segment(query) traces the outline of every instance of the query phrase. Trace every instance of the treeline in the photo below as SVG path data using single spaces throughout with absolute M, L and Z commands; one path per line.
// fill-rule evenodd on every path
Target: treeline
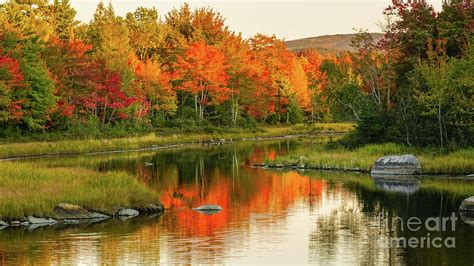
M 444 4 L 442 11 L 436 12 L 431 5 L 424 3 L 405 4 L 401 3 L 392 5 L 384 11 L 387 18 L 384 38 L 374 45 L 370 35 L 362 32 L 351 41 L 358 51 L 350 55 L 356 63 L 351 65 L 356 79 L 350 79 L 350 75 L 341 75 L 341 66 L 330 65 L 328 74 L 334 87 L 330 89 L 343 105 L 353 111 L 358 123 L 358 129 L 352 141 L 356 143 L 368 143 L 393 141 L 412 146 L 439 146 L 451 148 L 474 144 L 474 98 L 474 5 L 468 1 L 452 1 Z
M 140 8 L 124 17 L 117 16 L 111 4 L 99 4 L 90 23 L 82 24 L 75 20 L 76 12 L 67 0 L 40 0 L 20 1 L 8 1 L 0 7 L 0 137 L 20 135 L 29 132 L 97 132 L 113 129 L 137 132 L 163 127 L 197 128 L 234 127 L 253 127 L 259 123 L 295 123 L 319 121 L 358 121 L 359 127 L 353 139 L 357 142 L 396 141 L 412 145 L 446 145 L 472 143 L 473 50 L 472 45 L 473 5 L 452 3 L 444 6 L 443 11 L 436 14 L 428 4 L 396 4 L 386 10 L 388 20 L 385 38 L 376 45 L 367 33 L 361 32 L 354 40 L 355 51 L 332 55 L 322 55 L 315 51 L 290 52 L 282 40 L 260 34 L 246 39 L 228 29 L 222 16 L 209 8 L 190 9 L 186 4 L 161 17 L 155 8 Z

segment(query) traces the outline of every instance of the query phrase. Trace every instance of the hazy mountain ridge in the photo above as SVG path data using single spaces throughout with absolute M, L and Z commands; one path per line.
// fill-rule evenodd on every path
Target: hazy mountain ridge
M 352 37 L 356 34 L 337 34 L 335 35 L 326 35 L 299 39 L 287 41 L 285 42 L 289 49 L 293 51 L 299 51 L 309 49 L 313 49 L 317 50 L 321 52 L 335 52 L 353 50 L 350 46 Z M 379 40 L 383 37 L 383 33 L 371 33 L 375 41 Z

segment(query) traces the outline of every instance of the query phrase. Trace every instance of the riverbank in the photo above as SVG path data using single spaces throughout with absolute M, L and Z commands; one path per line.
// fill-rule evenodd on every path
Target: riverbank
M 290 154 L 279 156 L 273 159 L 267 158 L 263 164 L 259 165 L 271 168 L 296 168 L 326 170 L 337 170 L 350 171 L 369 172 L 375 161 L 379 158 L 387 155 L 414 154 L 421 162 L 424 174 L 439 175 L 443 174 L 452 175 L 465 175 L 474 173 L 474 148 L 469 148 L 447 153 L 441 153 L 432 149 L 412 148 L 392 143 L 367 145 L 354 150 L 351 150 L 340 147 L 336 148 L 325 145 L 312 145 L 308 143 L 301 148 L 291 152 Z
M 104 213 L 112 213 L 117 206 L 130 207 L 138 207 L 150 204 L 159 204 L 159 197 L 158 193 L 139 181 L 136 177 L 124 172 L 101 172 L 86 168 L 78 167 L 73 164 L 65 166 L 51 167 L 35 163 L 16 161 L 0 160 L 0 167 L 2 171 L 0 178 L 0 220 L 25 220 L 27 216 L 44 217 L 54 217 L 54 207 L 61 203 L 77 204 L 87 210 L 98 210 Z M 305 136 L 309 134 L 320 134 L 345 133 L 354 127 L 350 124 L 326 124 L 310 126 L 301 125 L 282 127 L 267 127 L 256 130 L 236 130 L 218 133 L 206 134 L 199 133 L 189 134 L 170 131 L 163 135 L 151 134 L 143 136 L 109 139 L 70 140 L 53 142 L 43 142 L 13 143 L 0 145 L 0 158 L 25 158 L 39 156 L 79 154 L 134 150 L 152 150 L 161 148 L 181 146 L 198 143 L 219 144 L 235 140 L 243 140 L 266 139 L 291 136 Z
M 333 123 L 331 124 L 316 124 L 311 126 L 301 125 L 278 127 L 265 127 L 252 130 L 234 129 L 230 129 L 223 132 L 209 133 L 188 133 L 175 130 L 170 130 L 159 133 L 153 133 L 142 136 L 134 136 L 122 138 L 102 139 L 84 139 L 70 140 L 16 143 L 0 144 L 0 159 L 36 156 L 53 155 L 66 155 L 81 154 L 99 152 L 150 149 L 183 144 L 200 143 L 219 142 L 222 140 L 242 140 L 260 138 L 282 137 L 292 135 L 346 133 L 354 128 L 353 124 L 347 123 Z
M 159 204 L 159 194 L 138 181 L 136 177 L 124 172 L 111 171 L 106 173 L 84 168 L 62 167 L 49 168 L 27 163 L 2 161 L 0 165 L 1 170 L 0 181 L 0 219 L 11 220 L 15 219 L 20 220 L 28 216 L 43 217 L 55 217 L 54 208 L 61 203 L 76 204 L 88 210 L 97 210 L 104 213 L 112 213 L 118 206 L 131 207 L 147 206 L 149 204 Z

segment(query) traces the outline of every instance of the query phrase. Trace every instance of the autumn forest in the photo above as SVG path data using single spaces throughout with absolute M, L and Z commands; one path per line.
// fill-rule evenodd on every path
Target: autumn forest
M 425 3 L 404 4 L 396 3 L 381 11 L 386 15 L 383 38 L 376 42 L 368 32 L 360 30 L 352 42 L 352 51 L 336 53 L 321 53 L 315 50 L 290 51 L 282 40 L 276 37 L 259 34 L 247 39 L 227 27 L 222 16 L 210 8 L 192 9 L 186 4 L 164 15 L 154 8 L 139 8 L 123 17 L 116 15 L 112 4 L 99 4 L 90 23 L 79 23 L 69 1 L 17 0 L 0 4 L 0 138 L 12 137 L 42 133 L 66 133 L 79 136 L 92 135 L 96 132 L 149 132 L 157 128 L 171 128 L 211 130 L 218 128 L 253 128 L 261 124 L 288 124 L 322 122 L 354 122 L 358 124 L 357 130 L 346 141 L 346 145 L 391 141 L 413 146 L 434 145 L 448 147 L 473 144 L 474 39 L 473 4 L 452 2 L 439 11 Z

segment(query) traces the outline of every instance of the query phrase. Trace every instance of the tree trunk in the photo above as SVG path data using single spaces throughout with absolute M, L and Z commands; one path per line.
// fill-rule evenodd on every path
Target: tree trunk
M 195 95 L 195 108 L 196 114 L 199 114 L 198 109 L 198 95 Z
M 102 119 L 102 124 L 105 125 L 106 117 L 107 106 L 108 100 L 107 97 L 105 102 L 104 109 L 104 113 Z
M 440 138 L 440 142 L 441 146 L 444 146 L 443 135 L 442 121 L 441 112 L 441 104 L 439 101 L 438 108 L 438 120 L 439 128 Z

